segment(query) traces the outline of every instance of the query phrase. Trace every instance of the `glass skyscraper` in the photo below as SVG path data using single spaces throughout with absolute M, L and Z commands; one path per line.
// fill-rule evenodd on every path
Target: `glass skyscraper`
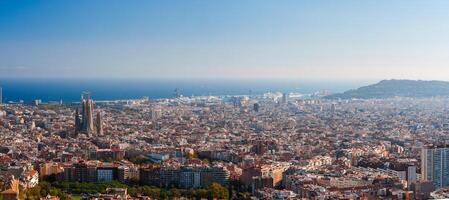
M 428 146 L 428 147 L 423 148 L 421 158 L 422 165 L 421 167 L 422 179 L 433 182 L 434 186 L 438 188 L 449 186 L 449 147 Z

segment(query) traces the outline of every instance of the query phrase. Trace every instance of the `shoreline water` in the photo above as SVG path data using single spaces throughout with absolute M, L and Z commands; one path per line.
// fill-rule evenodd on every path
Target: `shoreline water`
M 4 79 L 0 81 L 0 86 L 3 90 L 3 102 L 13 101 L 16 102 L 22 100 L 27 102 L 39 99 L 45 102 L 52 101 L 77 102 L 80 98 L 81 91 L 90 91 L 94 100 L 110 100 L 139 99 L 145 96 L 151 99 L 169 98 L 175 96 L 175 89 L 178 89 L 179 93 L 185 96 L 211 96 L 261 94 L 267 92 L 294 92 L 308 94 L 318 91 L 325 90 L 335 93 L 357 88 L 375 82 L 373 81 L 326 81 L 270 80 L 104 80 L 78 80 L 74 79 L 66 80 L 40 80 Z

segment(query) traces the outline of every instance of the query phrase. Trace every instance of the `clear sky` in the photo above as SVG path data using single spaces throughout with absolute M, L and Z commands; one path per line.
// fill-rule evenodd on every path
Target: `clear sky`
M 145 79 L 160 78 L 274 78 L 374 80 L 396 78 L 449 80 L 449 0 L 377 0 L 373 1 L 317 0 L 197 0 L 129 0 L 37 0 L 33 1 L 0 0 L 0 78 L 55 78 L 141 78 Z

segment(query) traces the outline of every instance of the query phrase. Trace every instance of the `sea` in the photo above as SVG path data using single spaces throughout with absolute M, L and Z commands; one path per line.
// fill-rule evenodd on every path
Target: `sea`
M 39 99 L 45 102 L 51 101 L 76 102 L 80 100 L 80 94 L 84 91 L 89 91 L 94 100 L 113 100 L 136 99 L 144 97 L 148 97 L 151 99 L 172 98 L 176 93 L 175 91 L 184 96 L 201 96 L 214 95 L 218 96 L 227 95 L 253 95 L 262 94 L 268 92 L 289 92 L 308 94 L 319 91 L 327 90 L 333 93 L 337 93 L 374 83 L 374 81 L 346 81 L 340 80 L 336 81 L 314 80 L 270 80 L 266 79 L 250 80 L 214 80 L 210 79 L 172 80 L 167 79 L 161 80 L 125 79 L 0 79 L 0 86 L 3 92 L 3 102 L 16 102 L 20 101 L 29 102 Z

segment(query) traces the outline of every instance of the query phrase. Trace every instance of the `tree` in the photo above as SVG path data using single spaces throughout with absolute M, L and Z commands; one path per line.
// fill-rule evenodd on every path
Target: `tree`
M 223 199 L 229 199 L 229 193 L 227 188 L 217 183 L 212 183 L 208 188 L 210 196 L 210 197 L 214 198 Z
M 205 158 L 201 161 L 205 164 L 210 164 L 210 161 L 206 158 Z
M 63 192 L 59 189 L 55 187 L 53 187 L 50 183 L 46 182 L 42 182 L 38 184 L 38 185 L 23 192 L 21 192 L 23 196 L 20 197 L 20 199 L 30 199 L 34 200 L 35 199 L 39 199 L 48 195 L 57 196 L 62 200 L 67 200 L 71 199 L 69 195 Z

